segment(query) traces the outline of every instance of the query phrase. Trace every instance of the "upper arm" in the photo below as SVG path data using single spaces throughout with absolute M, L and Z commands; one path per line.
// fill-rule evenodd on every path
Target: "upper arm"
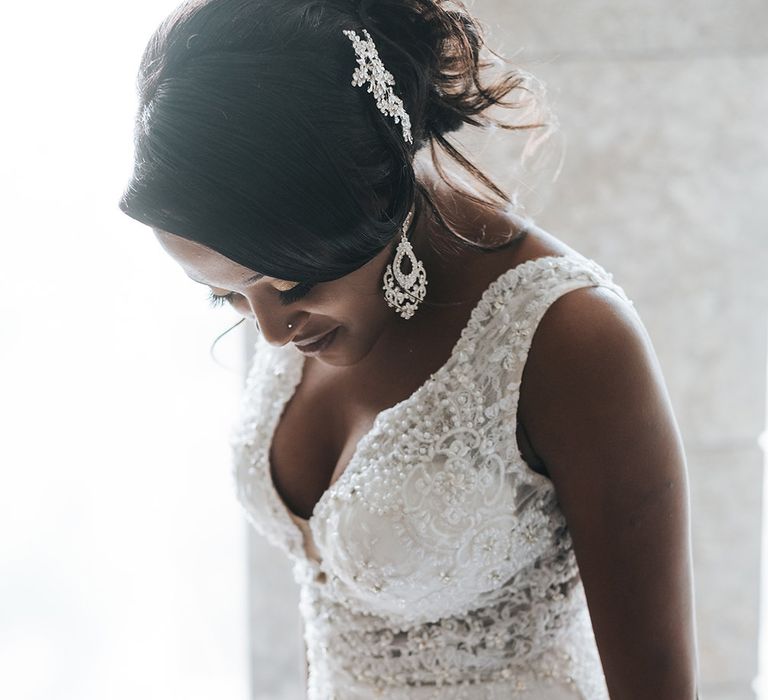
M 687 477 L 684 450 L 662 374 L 648 334 L 630 306 L 607 288 L 591 287 L 569 291 L 549 306 L 535 332 L 523 374 L 519 412 L 534 450 L 542 459 L 551 478 L 570 533 L 611 698 L 615 700 L 666 699 L 684 700 L 696 697 L 697 670 Z

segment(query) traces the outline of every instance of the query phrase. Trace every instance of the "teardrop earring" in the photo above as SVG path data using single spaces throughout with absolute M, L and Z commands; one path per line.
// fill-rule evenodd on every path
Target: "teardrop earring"
M 423 263 L 416 258 L 411 244 L 406 236 L 413 214 L 412 210 L 408 215 L 401 229 L 401 239 L 398 244 L 395 257 L 393 263 L 387 265 L 383 279 L 383 288 L 387 304 L 398 312 L 402 318 L 407 319 L 411 318 L 425 297 L 427 281 Z M 402 260 L 407 257 L 411 268 L 409 273 L 404 273 L 401 268 Z

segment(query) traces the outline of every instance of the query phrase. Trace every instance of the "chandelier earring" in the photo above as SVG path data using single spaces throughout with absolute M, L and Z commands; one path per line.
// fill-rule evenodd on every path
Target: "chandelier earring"
M 416 258 L 411 244 L 406 235 L 409 226 L 413 215 L 412 210 L 408 215 L 401 229 L 401 238 L 398 244 L 393 263 L 387 265 L 383 280 L 383 288 L 387 304 L 398 312 L 403 319 L 411 318 L 425 297 L 427 281 L 425 269 L 422 262 Z M 410 269 L 409 273 L 404 273 L 401 266 L 404 258 L 408 259 Z

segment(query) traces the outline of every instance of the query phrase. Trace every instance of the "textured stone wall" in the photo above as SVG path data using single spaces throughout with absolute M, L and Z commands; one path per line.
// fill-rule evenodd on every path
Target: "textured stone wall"
M 766 334 L 768 299 L 768 57 L 768 4 L 763 0 L 646 2 L 477 0 L 469 5 L 488 28 L 489 44 L 544 81 L 566 148 L 560 178 L 520 196 L 540 226 L 605 267 L 633 300 L 653 340 L 685 443 L 690 478 L 692 529 L 702 700 L 747 700 L 755 697 L 757 658 L 763 455 L 756 439 L 765 426 Z M 253 695 L 254 699 L 297 700 L 303 696 L 297 593 L 282 555 L 254 535 L 251 542 L 251 605 L 253 652 Z M 498 132 L 488 137 L 461 135 L 460 139 L 501 184 L 513 188 L 521 185 L 516 138 Z
M 547 189 L 528 195 L 537 224 L 605 267 L 633 300 L 653 340 L 685 443 L 690 478 L 692 535 L 702 696 L 707 700 L 754 699 L 758 664 L 760 541 L 762 525 L 763 454 L 757 440 L 765 425 L 766 337 L 768 319 L 768 4 L 761 0 L 618 3 L 601 0 L 571 2 L 502 0 L 478 0 L 470 5 L 487 26 L 489 44 L 544 81 L 567 147 L 560 178 Z M 483 149 L 482 159 L 502 182 L 514 187 L 503 149 Z

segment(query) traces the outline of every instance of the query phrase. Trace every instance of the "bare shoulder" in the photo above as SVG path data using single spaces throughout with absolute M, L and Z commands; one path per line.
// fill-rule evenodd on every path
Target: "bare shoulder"
M 693 598 L 687 473 L 682 441 L 659 364 L 650 337 L 633 307 L 610 289 L 597 286 L 568 291 L 549 306 L 534 334 L 523 374 L 519 410 L 532 445 L 546 466 L 571 535 L 611 697 L 694 698 L 697 668 L 694 637 Z
M 590 286 L 566 292 L 549 306 L 535 330 L 523 374 L 520 405 L 521 417 L 539 455 L 545 462 L 555 485 L 570 490 L 578 484 L 585 485 L 586 470 L 601 462 L 599 451 L 607 455 L 621 450 L 626 464 L 626 450 L 650 449 L 649 439 L 678 442 L 679 434 L 659 362 L 647 331 L 633 307 L 608 287 Z M 581 454 L 595 458 L 590 465 L 577 470 L 570 466 Z M 600 489 L 610 488 L 610 481 L 601 481 Z

